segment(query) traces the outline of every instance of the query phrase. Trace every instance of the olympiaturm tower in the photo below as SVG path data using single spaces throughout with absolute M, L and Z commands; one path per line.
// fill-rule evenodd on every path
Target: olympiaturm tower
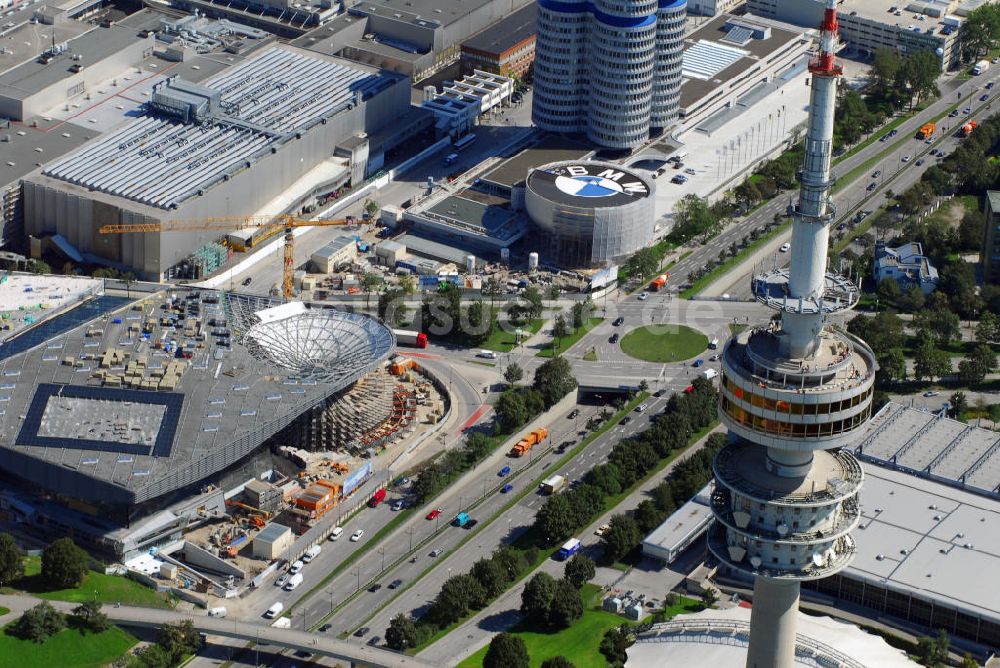
M 532 120 L 540 129 L 560 133 L 585 133 L 591 142 L 605 148 L 623 150 L 640 146 L 650 137 L 650 131 L 667 127 L 678 118 L 686 8 L 686 0 L 538 0 L 538 13 Z
M 830 199 L 832 138 L 836 91 L 842 69 L 833 56 L 837 41 L 836 0 L 827 0 L 818 55 L 811 60 L 812 88 L 803 167 L 799 173 L 800 191 L 794 214 L 790 268 L 766 270 L 752 278 L 755 298 L 781 314 L 780 321 L 742 332 L 729 341 L 723 354 L 719 415 L 735 438 L 714 459 L 716 489 L 711 500 L 715 521 L 709 533 L 709 548 L 725 565 L 755 577 L 747 668 L 792 668 L 795 655 L 795 625 L 801 581 L 826 577 L 848 566 L 857 550 L 850 532 L 860 523 L 858 496 L 863 476 L 859 463 L 846 449 L 870 417 L 875 361 L 872 351 L 862 340 L 827 324 L 827 317 L 854 307 L 860 291 L 850 279 L 827 271 L 829 227 L 836 214 Z

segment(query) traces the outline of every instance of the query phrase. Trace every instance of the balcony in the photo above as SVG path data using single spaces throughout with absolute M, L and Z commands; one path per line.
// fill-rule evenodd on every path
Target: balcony
M 734 518 L 730 490 L 723 487 L 717 487 L 711 497 L 710 505 L 717 521 L 723 524 L 730 530 L 751 539 L 776 544 L 799 545 L 817 543 L 826 543 L 852 531 L 858 524 L 861 517 L 857 496 L 847 498 L 842 504 L 842 510 L 833 525 L 820 530 L 798 531 L 782 533 L 769 527 L 764 527 L 752 522 L 746 527 L 740 528 Z
M 729 548 L 738 544 L 732 541 L 725 526 L 717 522 L 709 528 L 707 536 L 709 549 L 719 560 L 731 568 L 758 577 L 780 580 L 794 580 L 799 581 L 821 579 L 837 573 L 847 567 L 853 559 L 857 549 L 853 538 L 848 534 L 837 539 L 831 548 L 823 553 L 817 552 L 812 560 L 805 564 L 784 566 L 777 564 L 754 563 L 755 556 L 748 553 L 738 561 L 731 558 Z

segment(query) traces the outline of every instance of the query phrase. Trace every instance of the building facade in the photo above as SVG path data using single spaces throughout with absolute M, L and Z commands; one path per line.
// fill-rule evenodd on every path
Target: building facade
M 464 41 L 461 45 L 461 59 L 463 75 L 473 74 L 476 69 L 496 74 L 523 79 L 529 76 L 534 62 L 535 54 L 537 5 L 532 3 Z
M 593 144 L 612 150 L 630 150 L 642 145 L 655 132 L 669 126 L 678 117 L 681 58 L 687 0 L 598 0 L 593 3 L 573 3 L 554 0 L 541 0 L 538 4 L 538 31 L 535 62 L 535 89 L 532 114 L 534 124 L 542 129 L 559 133 L 584 133 Z
M 938 282 L 938 274 L 937 270 L 923 253 L 922 246 L 919 242 L 912 242 L 893 248 L 886 246 L 885 242 L 880 242 L 875 248 L 874 277 L 876 284 L 887 278 L 895 280 L 898 284 L 901 290 L 905 291 L 914 286 L 919 287 L 924 294 L 929 294 L 935 290 Z
M 986 204 L 986 223 L 984 227 L 984 235 L 980 257 L 983 269 L 984 280 L 990 283 L 1000 283 L 1000 191 L 987 191 Z

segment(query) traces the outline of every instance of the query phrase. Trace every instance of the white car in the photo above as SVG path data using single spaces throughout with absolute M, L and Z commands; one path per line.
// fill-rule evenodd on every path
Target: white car
M 365 533 L 363 529 L 358 529 L 351 535 L 350 540 L 352 542 L 357 542 L 362 538 Z
M 909 155 L 906 155 L 901 158 L 901 159 L 903 163 L 909 162 L 911 158 L 910 157 Z
M 338 526 L 333 529 L 329 537 L 329 541 L 336 541 L 344 532 L 343 528 Z
M 606 532 L 610 530 L 610 526 L 608 524 L 604 524 L 594 531 L 596 536 L 603 536 Z
M 638 299 L 642 301 L 648 299 L 649 295 L 649 293 L 644 291 L 638 296 Z
M 279 587 L 283 587 L 287 582 L 290 576 L 286 573 L 279 575 L 274 584 Z
M 788 252 L 790 249 L 790 243 L 786 242 L 779 248 L 779 251 L 783 253 Z

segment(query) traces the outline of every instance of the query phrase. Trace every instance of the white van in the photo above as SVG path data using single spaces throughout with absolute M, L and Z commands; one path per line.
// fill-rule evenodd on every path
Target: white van
M 322 548 L 318 545 L 313 545 L 306 551 L 301 560 L 305 563 L 309 563 L 318 556 L 321 552 Z
M 227 613 L 227 607 L 214 607 L 208 609 L 208 616 L 213 617 L 220 617 L 218 618 L 226 617 Z
M 269 619 L 273 619 L 280 615 L 284 608 L 283 603 L 279 602 L 276 602 L 265 611 L 264 617 Z
M 714 369 L 706 369 L 703 373 L 703 378 L 710 380 L 714 378 L 718 375 L 718 371 Z
M 285 590 L 291 591 L 298 587 L 302 583 L 304 578 L 302 573 L 297 573 L 291 577 L 285 586 Z
M 717 338 L 713 338 L 709 343 L 708 348 L 712 350 L 714 350 L 718 349 L 719 345 L 719 339 Z
M 477 353 L 477 357 L 488 359 L 496 359 L 497 355 L 494 351 L 490 350 L 481 350 Z
M 295 560 L 297 561 L 293 562 L 289 570 L 290 574 L 294 575 L 300 572 L 304 566 L 304 562 L 300 560 Z
M 338 526 L 334 528 L 329 536 L 329 541 L 336 541 L 344 532 L 343 528 Z

